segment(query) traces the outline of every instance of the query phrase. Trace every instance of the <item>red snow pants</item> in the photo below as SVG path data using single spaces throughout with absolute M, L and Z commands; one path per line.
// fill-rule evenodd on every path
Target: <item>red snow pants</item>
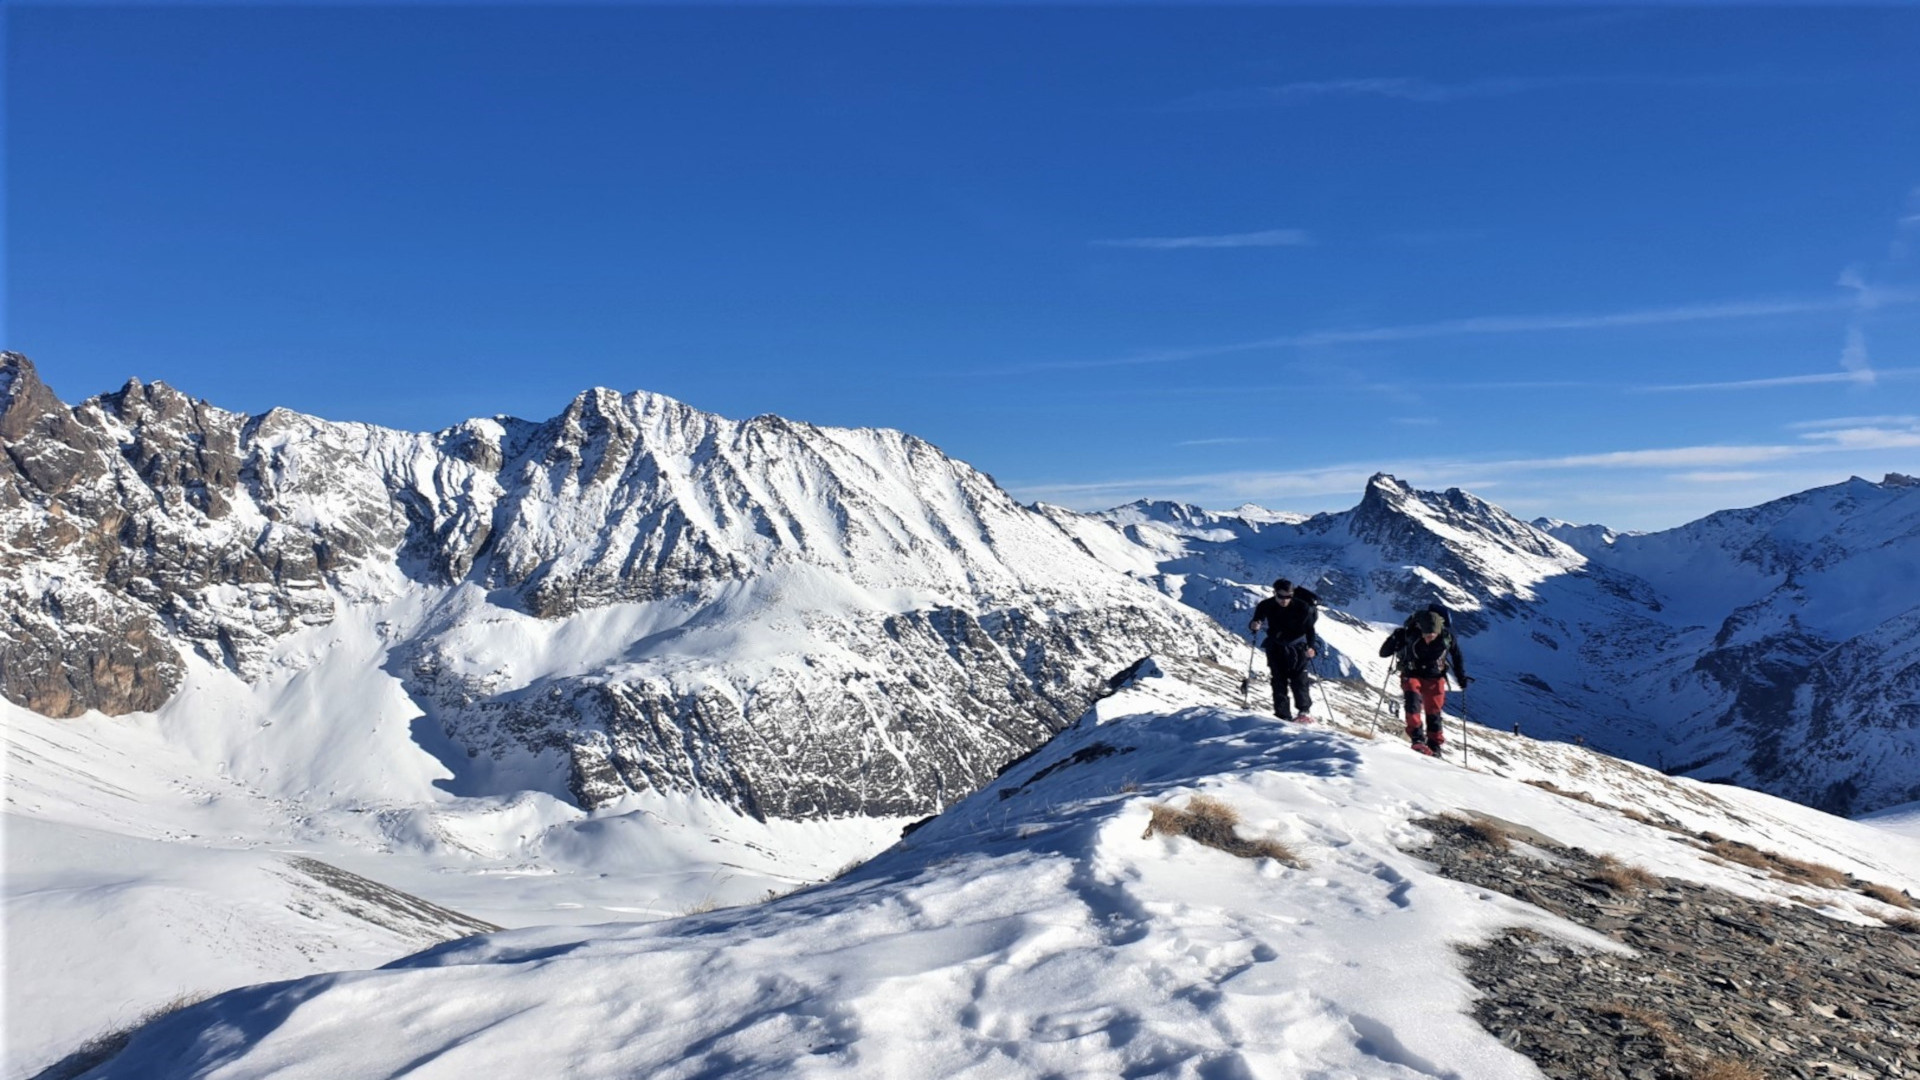
M 1403 676 L 1402 682 L 1407 730 L 1417 740 L 1424 737 L 1430 745 L 1439 745 L 1444 739 L 1441 717 L 1444 709 L 1446 690 L 1445 676 L 1435 677 Z M 1426 722 L 1422 725 L 1422 712 Z

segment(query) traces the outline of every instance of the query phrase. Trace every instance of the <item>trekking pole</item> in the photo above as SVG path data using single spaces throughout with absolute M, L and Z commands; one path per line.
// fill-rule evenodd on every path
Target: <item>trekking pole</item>
M 1254 656 L 1258 645 L 1250 639 L 1250 646 L 1246 672 L 1240 685 L 1241 705 L 1243 710 L 1248 708 L 1248 697 L 1253 671 Z
M 1370 733 L 1377 734 L 1381 714 L 1388 712 L 1388 686 L 1398 668 L 1398 657 L 1391 661 L 1381 688 L 1379 701 L 1371 716 L 1369 729 Z
M 1458 709 L 1460 721 L 1462 756 L 1462 763 L 1464 767 L 1471 769 L 1470 758 L 1470 746 L 1468 739 L 1467 717 L 1464 708 Z M 1463 707 L 1467 685 L 1466 679 L 1461 677 L 1460 696 Z

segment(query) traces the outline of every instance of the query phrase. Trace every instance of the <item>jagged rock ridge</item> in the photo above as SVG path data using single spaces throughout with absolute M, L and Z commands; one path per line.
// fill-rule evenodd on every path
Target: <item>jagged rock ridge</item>
M 326 421 L 279 409 L 254 417 L 221 410 L 163 385 L 137 383 L 70 408 L 51 394 L 23 355 L 0 358 L 0 564 L 8 583 L 1 592 L 0 693 L 46 715 L 153 710 L 174 696 L 191 661 L 255 682 L 286 671 L 282 642 L 356 608 L 405 607 L 420 614 L 381 622 L 386 665 L 451 739 L 455 790 L 478 791 L 493 781 L 486 765 L 531 756 L 557 768 L 574 797 L 589 807 L 644 789 L 703 791 L 760 815 L 917 814 L 948 804 L 1076 716 L 1099 678 L 1146 651 L 1221 658 L 1234 646 L 1210 621 L 1092 560 L 1046 518 L 1020 506 L 986 476 L 903 432 L 822 428 L 769 416 L 736 423 L 654 394 L 589 390 L 544 424 L 496 417 L 425 435 Z M 534 642 L 566 639 L 573 653 L 530 660 Z

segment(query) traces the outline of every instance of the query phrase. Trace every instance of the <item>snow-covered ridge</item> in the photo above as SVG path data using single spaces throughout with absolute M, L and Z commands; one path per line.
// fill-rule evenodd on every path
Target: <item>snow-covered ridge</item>
M 469 1076 L 678 1077 L 734 1074 L 855 1076 L 1239 1075 L 1534 1078 L 1538 1070 L 1475 1023 L 1456 948 L 1521 927 L 1604 954 L 1623 950 L 1605 937 L 1496 892 L 1442 877 L 1421 855 L 1426 816 L 1469 812 L 1520 824 L 1543 836 L 1661 874 L 1773 903 L 1807 903 L 1830 917 L 1873 927 L 1900 912 L 1854 891 L 1791 884 L 1721 861 L 1685 837 L 1708 832 L 1835 868 L 1895 889 L 1920 889 L 1920 846 L 1910 839 L 1754 794 L 1677 780 L 1575 749 L 1477 729 L 1478 769 L 1417 757 L 1396 744 L 1223 708 L 1213 696 L 1168 678 L 1145 678 L 1110 698 L 1028 760 L 853 874 L 767 904 L 648 925 L 527 929 L 467 939 L 386 966 L 231 992 L 147 1028 L 92 1078 Z M 1241 836 L 1282 842 L 1301 865 L 1242 858 L 1146 828 L 1155 805 L 1183 806 L 1202 794 L 1237 811 Z
M 1920 608 L 1920 490 L 1898 475 L 1877 484 L 1858 479 L 1652 534 L 1616 534 L 1604 527 L 1522 522 L 1465 492 L 1419 492 L 1391 477 L 1376 476 L 1355 509 L 1293 522 L 1184 509 L 1177 513 L 1128 507 L 1097 517 L 1054 514 L 1086 547 L 1114 566 L 1237 627 L 1270 580 L 1283 576 L 1311 587 L 1333 606 L 1326 673 L 1363 673 L 1377 684 L 1385 673 L 1371 649 L 1408 612 L 1436 600 L 1453 609 L 1473 675 L 1473 714 L 1495 724 L 1592 744 L 1653 766 L 1750 786 L 1842 813 L 1920 798 L 1920 669 L 1912 645 Z

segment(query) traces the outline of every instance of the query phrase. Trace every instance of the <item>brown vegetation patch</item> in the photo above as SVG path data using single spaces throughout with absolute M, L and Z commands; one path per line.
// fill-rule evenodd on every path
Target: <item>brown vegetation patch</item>
M 1477 843 L 1499 852 L 1506 852 L 1511 850 L 1515 835 L 1502 825 L 1484 818 L 1474 817 L 1467 820 L 1464 825 L 1463 832 Z
M 1677 820 L 1665 815 L 1653 815 L 1632 808 L 1617 806 L 1597 799 L 1585 792 L 1565 789 L 1550 781 L 1542 779 L 1523 781 L 1530 785 L 1571 800 L 1610 810 L 1639 823 L 1671 832 L 1685 833 L 1686 831 Z
M 97 1035 L 61 1060 L 36 1074 L 33 1080 L 70 1080 L 92 1070 L 120 1053 L 139 1029 L 207 999 L 210 994 L 201 993 L 183 993 L 164 1003 L 146 1011 L 132 1023 Z
M 1858 891 L 1864 895 L 1894 907 L 1911 910 L 1916 907 L 1914 897 L 1902 890 L 1871 882 L 1865 882 L 1859 886 Z
M 1151 807 L 1149 824 L 1142 838 L 1149 838 L 1156 834 L 1184 836 L 1203 844 L 1242 858 L 1270 858 L 1295 868 L 1304 868 L 1304 863 L 1285 845 L 1274 839 L 1247 840 L 1239 836 L 1236 829 L 1240 819 L 1237 811 L 1217 799 L 1206 796 L 1193 796 L 1183 810 L 1167 804 L 1156 804 Z
M 1835 868 L 1767 851 L 1742 842 L 1721 837 L 1711 833 L 1701 833 L 1698 838 L 1709 850 L 1727 861 L 1763 871 L 1783 881 L 1831 889 L 1847 889 L 1856 881 L 1851 876 Z
M 1603 854 L 1595 857 L 1595 868 L 1590 879 L 1599 882 L 1618 892 L 1635 893 L 1660 887 L 1661 879 L 1656 875 L 1641 867 L 1625 863 L 1611 855 Z

